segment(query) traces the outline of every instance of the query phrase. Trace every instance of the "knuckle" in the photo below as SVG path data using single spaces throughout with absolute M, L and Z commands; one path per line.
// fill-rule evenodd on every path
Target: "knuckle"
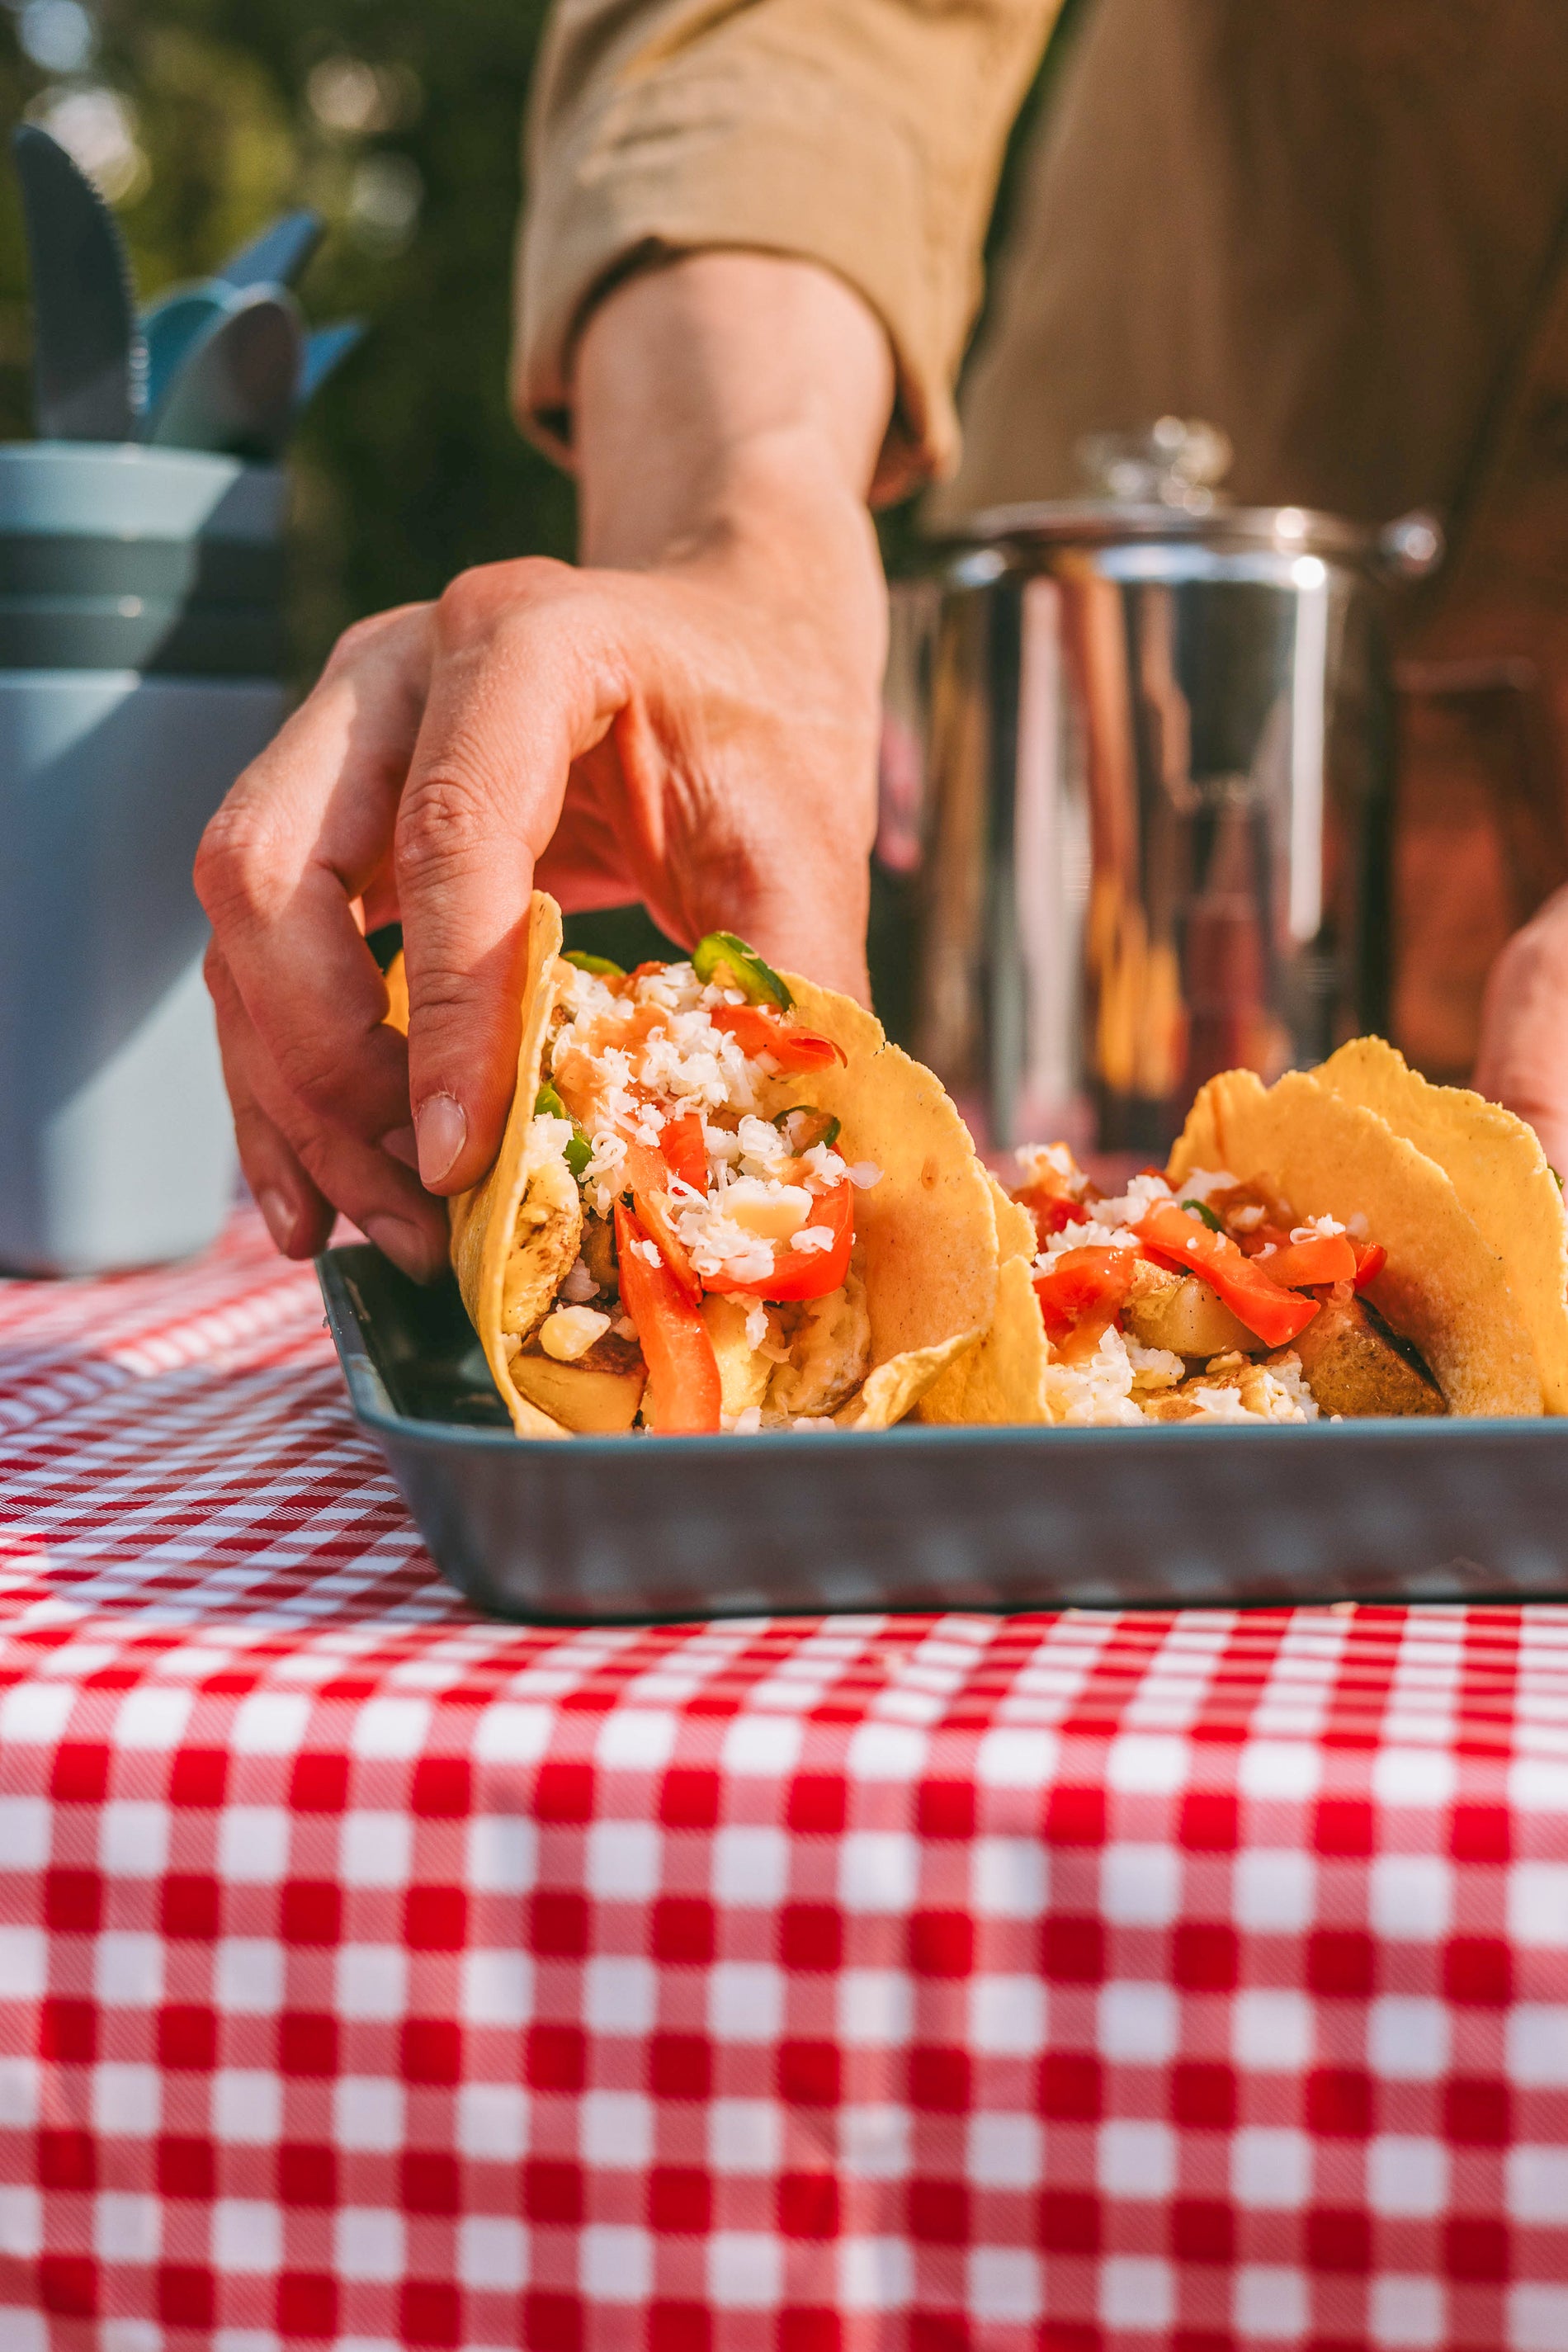
M 573 567 L 547 557 L 525 557 L 500 563 L 473 567 L 457 576 L 446 588 L 437 605 L 436 625 L 438 643 L 445 653 L 461 649 L 489 635 L 511 616 L 531 611 L 575 589 L 579 577 Z
M 348 670 L 377 665 L 405 648 L 411 633 L 418 627 L 429 610 L 428 605 L 408 604 L 364 616 L 350 624 L 339 635 L 322 669 L 323 684 Z
M 266 798 L 246 789 L 247 780 L 243 776 L 204 830 L 194 865 L 195 887 L 205 909 L 217 926 L 237 908 L 255 906 L 259 895 L 259 885 L 277 843 L 278 830 L 269 814 Z
M 447 962 L 422 963 L 418 980 L 417 1001 L 419 1036 L 410 1054 L 418 1053 L 422 1061 L 428 1063 L 434 1047 L 442 1059 L 451 1043 L 469 1043 L 476 992 L 472 978 Z
M 437 642 L 443 651 L 449 652 L 488 634 L 500 604 L 496 588 L 496 574 L 501 566 L 481 566 L 461 572 L 447 586 L 437 602 L 436 622 Z
M 354 664 L 366 653 L 374 648 L 384 629 L 380 615 L 359 619 L 348 625 L 337 638 L 324 666 L 323 676 L 331 676 Z
M 233 993 L 233 985 L 226 961 L 216 939 L 209 939 L 203 959 L 203 974 L 205 986 L 214 1003 L 218 1020 L 222 1022 L 229 1008 Z
M 447 771 L 426 777 L 407 795 L 398 815 L 394 857 L 399 886 L 416 891 L 472 863 L 479 856 L 491 828 L 488 793 L 478 779 Z
M 273 1067 L 286 1100 L 295 1108 L 288 1125 L 303 1157 L 305 1140 L 318 1136 L 322 1123 L 342 1116 L 343 1108 L 343 1059 L 333 1040 L 296 1029 L 269 1041 Z M 299 1118 L 300 1110 L 310 1116 Z

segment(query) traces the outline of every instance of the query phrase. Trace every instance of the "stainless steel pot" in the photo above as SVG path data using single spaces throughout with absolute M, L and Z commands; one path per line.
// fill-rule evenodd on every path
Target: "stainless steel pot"
M 1212 430 L 1164 421 L 1140 442 L 1097 442 L 1088 452 L 1108 496 L 983 513 L 894 592 L 872 931 L 873 978 L 889 1028 L 947 1084 L 985 1148 L 1063 1136 L 1089 1152 L 1163 1153 L 1197 1087 L 1218 1068 L 1243 1065 L 1269 1078 L 1385 1020 L 1388 967 L 1391 696 L 1381 625 L 1382 586 L 1430 571 L 1443 545 L 1432 519 L 1415 515 L 1376 532 L 1307 509 L 1227 508 L 1212 485 L 1229 451 Z

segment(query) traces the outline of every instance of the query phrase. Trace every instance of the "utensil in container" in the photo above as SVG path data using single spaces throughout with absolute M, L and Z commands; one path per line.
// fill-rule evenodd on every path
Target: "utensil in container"
M 895 587 L 873 895 L 872 970 L 887 1025 L 948 1085 L 984 1148 L 1062 1137 L 1087 1151 L 1162 1158 L 1198 1085 L 1221 1067 L 1249 1066 L 1268 1079 L 1384 1021 L 1388 982 L 1391 698 L 1382 626 L 1383 587 L 1425 575 L 1441 557 L 1438 526 L 1417 515 L 1376 530 L 1299 508 L 1232 509 L 1215 491 L 1229 447 L 1213 428 L 1164 419 L 1148 436 L 1090 445 L 1099 496 L 984 512 L 933 549 L 921 576 Z
M 296 415 L 301 415 L 324 383 L 363 339 L 366 329 L 363 320 L 348 320 L 313 331 L 307 337 L 301 377 L 296 402 Z
M 117 224 L 100 193 L 61 146 L 37 125 L 23 123 L 13 133 L 14 154 L 21 185 L 32 282 L 36 422 L 40 438 L 106 443 L 135 439 L 143 399 L 145 354 L 133 301 L 128 257 Z
M 189 353 L 225 313 L 233 299 L 231 289 L 214 283 L 178 288 L 147 309 L 141 320 L 147 353 L 146 414 L 150 418 L 159 412 L 180 369 Z
M 146 438 L 153 446 L 176 447 L 267 460 L 280 453 L 293 421 L 304 353 L 304 328 L 293 296 L 278 288 L 260 288 L 239 292 L 191 346 L 150 421 Z
M 234 290 L 258 287 L 291 287 L 297 283 L 320 246 L 325 226 L 319 214 L 303 208 L 279 217 L 232 256 L 215 275 L 214 282 Z

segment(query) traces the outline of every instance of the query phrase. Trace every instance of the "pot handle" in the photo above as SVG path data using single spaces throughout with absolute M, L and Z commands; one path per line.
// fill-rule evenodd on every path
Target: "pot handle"
M 1426 579 L 1439 566 L 1446 551 L 1445 535 L 1438 517 L 1428 509 L 1415 509 L 1384 525 L 1374 536 L 1371 555 L 1372 568 L 1388 584 L 1409 584 Z

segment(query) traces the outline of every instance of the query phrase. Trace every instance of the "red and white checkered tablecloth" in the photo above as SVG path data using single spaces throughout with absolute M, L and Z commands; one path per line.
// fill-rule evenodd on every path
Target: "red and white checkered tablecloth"
M 1568 2352 L 1568 1619 L 1549 1608 L 839 1618 L 570 1633 L 483 1622 L 436 1578 L 377 1455 L 351 1422 L 310 1273 L 279 1266 L 249 1218 L 198 1267 L 104 1284 L 0 1286 L 0 2352 L 1363 2352 L 1371 2347 Z

